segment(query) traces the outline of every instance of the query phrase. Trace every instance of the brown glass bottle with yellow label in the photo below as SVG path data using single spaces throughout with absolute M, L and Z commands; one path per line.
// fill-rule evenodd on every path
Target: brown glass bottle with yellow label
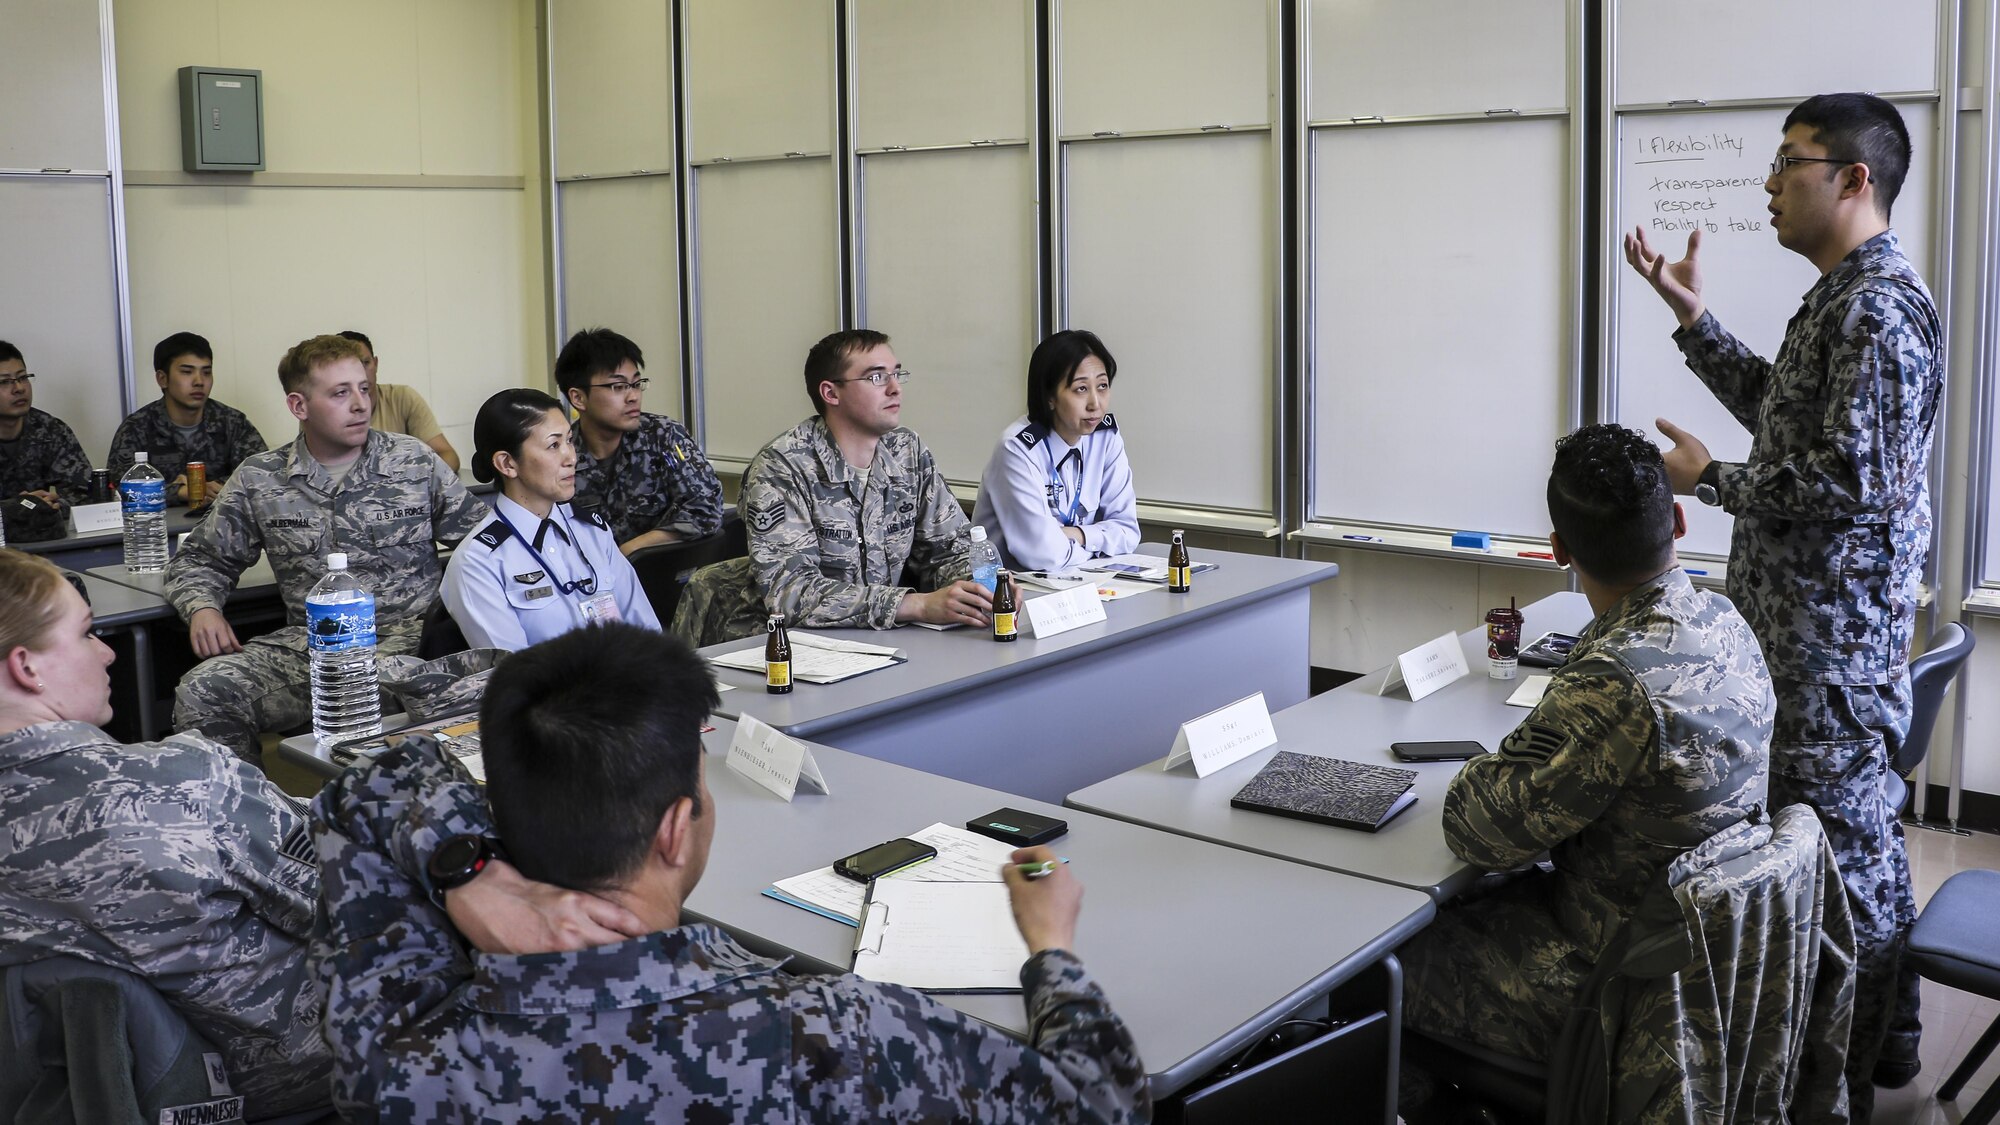
M 1018 638 L 1017 605 L 1011 572 L 1002 569 L 998 574 L 993 602 L 993 613 L 992 617 L 993 639 L 997 642 L 1013 642 Z
M 1170 592 L 1185 593 L 1191 590 L 1192 567 L 1184 541 L 1184 531 L 1176 529 L 1172 533 L 1172 544 L 1167 558 L 1168 588 Z
M 767 692 L 773 694 L 784 694 L 793 691 L 791 646 L 781 615 L 773 614 L 768 618 L 766 650 L 767 678 Z

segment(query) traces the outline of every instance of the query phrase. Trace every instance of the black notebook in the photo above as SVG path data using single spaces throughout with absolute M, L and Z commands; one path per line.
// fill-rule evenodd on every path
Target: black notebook
M 1233 807 L 1373 832 L 1416 802 L 1414 787 L 1416 771 L 1280 751 L 1230 800 Z

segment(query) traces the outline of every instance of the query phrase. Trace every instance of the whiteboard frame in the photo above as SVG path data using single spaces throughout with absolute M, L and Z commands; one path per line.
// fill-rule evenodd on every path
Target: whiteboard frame
M 1987 614 L 2000 612 L 2000 576 L 1992 573 L 1995 561 L 1986 545 L 1993 518 L 1991 508 L 2000 498 L 1993 487 L 1994 452 L 1992 446 L 1996 395 L 2000 395 L 2000 345 L 1994 334 L 2000 331 L 2000 281 L 1993 273 L 2000 260 L 2000 170 L 1992 156 L 2000 142 L 2000 40 L 2000 13 L 1989 11 L 1981 125 L 1985 152 L 1989 155 L 1985 165 L 1979 239 L 1985 269 L 1979 272 L 1979 307 L 1975 310 L 1977 336 L 1968 476 L 1972 486 L 1967 490 L 1963 568 L 1966 587 L 1971 594 L 1963 608 Z M 1961 735 L 1965 692 L 1959 692 Z
M 1372 115 L 1306 121 L 1297 133 L 1300 147 L 1300 218 L 1295 251 L 1300 259 L 1299 411 L 1292 421 L 1297 434 L 1303 502 L 1297 527 L 1289 536 L 1296 542 L 1463 558 L 1490 564 L 1540 566 L 1543 561 L 1523 558 L 1516 551 L 1545 549 L 1546 541 L 1496 534 L 1492 554 L 1472 553 L 1449 546 L 1452 529 L 1426 524 L 1344 520 L 1336 516 L 1314 517 L 1318 459 L 1314 436 L 1318 379 L 1314 318 L 1315 296 L 1312 133 L 1334 129 L 1404 127 L 1537 118 L 1561 118 L 1567 122 L 1566 178 L 1571 206 L 1569 244 L 1565 252 L 1568 372 L 1563 386 L 1565 431 L 1576 429 L 1584 415 L 1584 263 L 1587 250 L 1582 208 L 1586 195 L 1587 144 L 1580 111 L 1587 95 L 1582 0 L 1571 0 L 1566 6 L 1565 55 L 1567 107 L 1496 108 L 1455 113 L 1408 115 Z M 1311 105 L 1311 61 L 1304 56 L 1311 32 L 1311 4 L 1306 4 L 1300 14 L 1299 106 Z

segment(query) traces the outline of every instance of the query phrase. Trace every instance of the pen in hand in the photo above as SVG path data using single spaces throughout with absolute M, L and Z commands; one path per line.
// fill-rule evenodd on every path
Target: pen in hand
M 1053 873 L 1057 868 L 1057 863 L 1053 860 L 1018 864 L 1017 868 L 1025 878 L 1032 880 L 1041 879 Z

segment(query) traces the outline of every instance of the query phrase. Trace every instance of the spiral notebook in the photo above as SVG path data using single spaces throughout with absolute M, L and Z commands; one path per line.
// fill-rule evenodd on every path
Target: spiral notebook
M 865 979 L 929 992 L 982 993 L 1021 992 L 1020 973 L 1030 953 L 1014 921 L 1006 884 L 999 882 L 923 882 L 880 878 L 870 885 L 853 951 L 852 971 Z

